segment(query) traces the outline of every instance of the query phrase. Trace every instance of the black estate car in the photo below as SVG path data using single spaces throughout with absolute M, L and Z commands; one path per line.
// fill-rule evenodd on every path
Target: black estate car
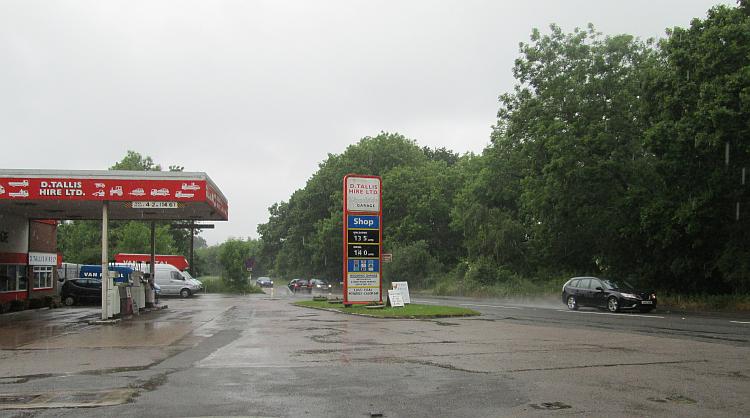
M 625 281 L 604 279 L 593 277 L 573 277 L 565 283 L 562 290 L 562 301 L 572 310 L 576 310 L 580 306 L 586 306 L 600 308 L 605 308 L 612 312 L 623 310 L 638 310 L 642 312 L 648 312 L 656 308 L 657 300 L 655 293 L 651 291 L 638 290 Z
M 78 278 L 66 280 L 61 289 L 61 299 L 65 305 L 70 306 L 77 303 L 101 303 L 101 280 L 90 278 Z

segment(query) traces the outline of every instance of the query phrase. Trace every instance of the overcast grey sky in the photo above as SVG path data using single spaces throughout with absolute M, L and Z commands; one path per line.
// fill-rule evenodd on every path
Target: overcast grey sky
M 687 26 L 693 17 L 702 17 L 715 2 L 694 0 L 566 1 L 262 1 L 60 1 L 0 0 L 0 152 L 3 168 L 104 169 L 121 159 L 129 149 L 148 155 L 163 166 L 183 165 L 186 171 L 206 171 L 229 199 L 230 221 L 202 234 L 212 245 L 230 237 L 257 237 L 256 226 L 268 220 L 267 208 L 302 187 L 328 153 L 340 153 L 361 138 L 384 131 L 399 132 L 425 146 L 480 153 L 487 144 L 498 106 L 497 96 L 513 87 L 512 67 L 520 41 L 527 41 L 532 28 L 546 29 L 553 21 L 568 31 L 591 22 L 605 34 L 630 33 L 643 38 L 663 36 L 665 27 Z

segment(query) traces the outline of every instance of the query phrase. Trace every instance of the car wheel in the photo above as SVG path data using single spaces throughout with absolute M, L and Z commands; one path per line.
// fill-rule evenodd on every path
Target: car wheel
M 576 300 L 574 296 L 571 295 L 567 297 L 567 307 L 571 310 L 576 310 L 578 309 L 578 305 Z
M 63 300 L 64 304 L 67 306 L 71 306 L 75 304 L 75 298 L 74 298 L 71 296 L 66 296 Z
M 610 297 L 607 303 L 607 307 L 610 312 L 617 312 L 619 309 L 619 302 L 617 298 L 615 297 Z
M 183 298 L 187 298 L 191 296 L 191 293 L 189 289 L 182 289 L 180 292 L 180 296 Z

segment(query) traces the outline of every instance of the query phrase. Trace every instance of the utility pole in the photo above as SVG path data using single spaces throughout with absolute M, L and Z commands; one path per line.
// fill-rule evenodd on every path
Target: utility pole
M 190 264 L 189 269 L 191 274 L 195 274 L 194 259 L 194 242 L 195 230 L 208 229 L 214 229 L 214 224 L 185 223 L 171 224 L 171 229 L 189 229 L 190 233 L 189 263 Z

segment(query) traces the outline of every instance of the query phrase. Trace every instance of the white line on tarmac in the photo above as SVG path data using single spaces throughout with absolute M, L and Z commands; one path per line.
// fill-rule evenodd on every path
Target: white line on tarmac
M 521 309 L 523 308 L 517 307 L 506 306 L 496 305 L 474 304 L 460 304 L 460 306 L 464 306 L 483 307 L 502 308 L 503 309 Z
M 566 310 L 556 310 L 559 312 L 565 312 L 583 314 L 607 315 L 616 316 L 638 317 L 649 318 L 655 318 L 664 319 L 664 317 L 660 316 L 647 315 L 643 315 L 627 313 L 618 313 L 596 312 L 576 311 Z
M 439 302 L 424 301 L 420 300 L 415 300 L 415 302 L 423 304 L 438 304 Z
M 750 324 L 750 321 L 730 321 L 731 323 L 744 324 Z

